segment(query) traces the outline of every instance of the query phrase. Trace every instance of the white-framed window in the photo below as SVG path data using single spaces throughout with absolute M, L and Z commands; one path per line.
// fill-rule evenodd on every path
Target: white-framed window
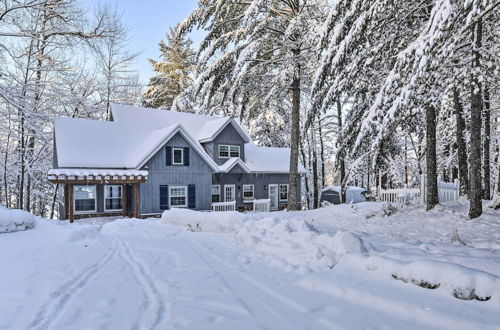
M 74 208 L 75 213 L 91 213 L 96 212 L 96 185 L 76 185 L 73 186 Z
M 115 211 L 122 210 L 122 186 L 120 185 L 105 185 L 104 188 L 104 210 L 107 211 Z
M 280 184 L 279 187 L 279 197 L 280 201 L 286 201 L 288 200 L 288 196 L 289 186 L 288 184 Z
M 224 185 L 224 202 L 230 202 L 235 200 L 235 185 Z
M 172 164 L 175 165 L 183 165 L 184 161 L 184 149 L 182 148 L 172 148 Z
M 240 146 L 236 145 L 219 145 L 218 148 L 219 158 L 221 158 L 240 157 Z
M 185 186 L 170 186 L 169 189 L 169 203 L 170 207 L 187 207 L 187 187 Z
M 231 157 L 238 157 L 239 159 L 240 155 L 240 147 L 238 146 L 228 146 L 230 147 L 229 150 L 230 148 L 229 155 Z
M 212 185 L 212 202 L 215 203 L 221 202 L 221 196 L 220 185 Z
M 252 184 L 244 184 L 242 188 L 243 190 L 243 200 L 246 201 L 250 201 L 250 202 L 254 200 L 254 185 Z

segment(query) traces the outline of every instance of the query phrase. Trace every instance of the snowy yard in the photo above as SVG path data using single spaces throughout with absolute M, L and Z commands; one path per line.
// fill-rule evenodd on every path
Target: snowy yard
M 418 206 L 405 207 L 389 217 L 382 216 L 387 209 L 378 203 L 361 203 L 353 205 L 338 205 L 312 211 L 251 214 L 229 213 L 200 213 L 182 210 L 170 211 L 161 219 L 98 219 L 78 221 L 74 224 L 40 219 L 34 229 L 0 235 L 0 281 L 3 285 L 0 301 L 0 329 L 165 329 L 169 328 L 210 329 L 500 329 L 500 212 L 487 209 L 479 219 L 467 220 L 467 205 L 456 203 L 440 206 L 427 214 Z M 475 300 L 456 299 L 455 295 Z

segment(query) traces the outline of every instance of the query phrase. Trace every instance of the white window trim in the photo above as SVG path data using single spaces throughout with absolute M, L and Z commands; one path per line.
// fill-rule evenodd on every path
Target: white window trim
M 229 202 L 226 199 L 226 187 L 231 187 L 233 188 L 232 191 L 233 192 L 231 197 L 233 198 L 229 201 L 235 201 L 236 199 L 236 186 L 233 184 L 229 184 L 231 185 L 224 185 L 224 197 L 223 202 Z
M 123 189 L 122 185 L 104 185 L 104 210 L 105 212 L 110 211 L 121 211 L 123 210 L 123 206 L 122 204 L 122 208 L 118 209 L 107 209 L 106 206 L 106 200 L 109 199 L 119 199 L 117 198 L 107 198 L 106 195 L 106 188 L 112 186 L 116 186 L 120 187 L 122 197 L 119 198 L 122 199 L 123 197 Z
M 176 147 L 172 147 L 172 156 L 171 154 L 172 160 L 172 165 L 184 165 L 184 149 L 182 148 Z M 176 164 L 174 154 L 176 150 L 180 150 L 181 152 L 181 162 Z
M 284 201 L 288 201 L 289 197 L 289 184 L 279 184 L 278 191 L 279 200 L 280 202 Z M 281 199 L 281 186 L 287 186 L 287 199 Z
M 240 158 L 241 155 L 240 150 L 240 146 L 238 145 L 229 145 L 229 157 L 232 158 L 236 158 L 233 156 L 231 156 L 231 147 L 236 147 L 238 150 L 238 154 L 237 158 Z
M 241 158 L 241 153 L 240 146 L 238 145 L 229 145 L 222 144 L 218 145 L 218 157 L 222 159 L 235 158 Z M 227 147 L 228 149 L 228 156 L 222 156 L 220 155 L 220 151 L 221 147 Z M 231 147 L 236 147 L 238 150 L 238 157 L 232 157 L 231 154 Z
M 169 186 L 169 190 L 168 203 L 170 208 L 186 208 L 188 205 L 188 190 L 187 186 Z M 173 205 L 171 204 L 172 194 L 172 189 L 176 189 L 174 188 L 184 188 L 185 192 L 185 204 L 183 205 Z M 173 197 L 178 197 L 176 196 L 175 196 Z
M 215 187 L 218 187 L 218 191 L 219 201 L 223 200 L 221 198 L 221 185 L 212 185 L 212 190 L 214 186 Z M 212 197 L 216 194 L 214 194 L 212 192 L 211 197 Z
M 96 213 L 97 211 L 97 186 L 95 185 L 74 185 L 72 194 L 73 196 L 73 208 L 74 214 L 87 214 Z M 76 201 L 75 195 L 75 191 L 74 193 L 76 187 L 90 187 L 88 186 L 93 186 L 95 190 L 94 191 L 94 210 L 82 211 L 77 211 L 76 209 L 76 205 L 75 201 Z
M 255 197 L 255 193 L 254 184 L 244 184 L 242 187 L 242 194 L 243 202 L 246 203 L 252 203 L 254 201 Z M 248 196 L 246 199 L 244 195 L 245 191 L 245 187 L 247 186 L 251 186 L 252 188 L 252 196 L 250 199 Z

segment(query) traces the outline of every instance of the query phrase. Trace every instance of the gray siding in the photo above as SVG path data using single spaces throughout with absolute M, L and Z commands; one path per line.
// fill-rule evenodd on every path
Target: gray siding
M 192 148 L 179 132 L 147 162 L 141 169 L 149 171 L 148 181 L 140 185 L 140 214 L 148 214 L 161 213 L 159 206 L 159 189 L 160 185 L 179 185 L 186 186 L 190 184 L 195 184 L 196 210 L 206 210 L 211 209 L 211 180 L 213 171 L 203 158 Z M 190 147 L 190 162 L 189 166 L 174 165 L 170 166 L 166 166 L 166 146 L 175 147 Z
M 270 174 L 258 173 L 260 174 L 252 173 L 243 174 L 237 173 L 227 173 L 223 174 L 213 174 L 212 185 L 221 185 L 221 199 L 222 201 L 224 192 L 223 187 L 226 184 L 234 184 L 236 187 L 235 196 L 236 194 L 236 202 L 237 206 L 242 206 L 246 204 L 252 204 L 243 202 L 243 184 L 254 184 L 254 197 L 257 199 L 265 199 L 269 198 L 268 185 L 271 184 L 289 184 L 289 174 Z M 301 187 L 299 179 L 297 199 L 300 201 L 301 192 L 300 189 Z M 279 201 L 280 206 L 288 203 L 285 201 Z
M 227 160 L 227 158 L 218 158 L 218 146 L 222 144 L 234 145 L 238 145 L 240 148 L 240 158 L 245 161 L 244 141 L 240 134 L 235 129 L 231 123 L 222 130 L 212 142 L 205 144 L 205 149 L 218 165 L 224 164 Z

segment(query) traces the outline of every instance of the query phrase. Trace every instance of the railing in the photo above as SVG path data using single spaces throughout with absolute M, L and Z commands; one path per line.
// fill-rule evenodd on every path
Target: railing
M 412 200 L 419 199 L 421 194 L 420 189 L 406 189 L 394 189 L 380 190 L 379 195 L 379 201 L 390 202 L 396 202 L 403 203 L 407 201 Z
M 256 199 L 254 200 L 253 201 L 253 208 L 254 212 L 269 212 L 270 210 L 270 199 Z
M 236 209 L 236 201 L 233 201 L 229 202 L 224 202 L 212 203 L 212 210 L 215 211 L 219 212 L 220 211 L 235 211 Z
M 448 202 L 458 200 L 459 196 L 459 184 L 458 180 L 454 180 L 456 181 L 452 183 L 445 182 L 438 180 L 438 196 L 439 202 Z M 423 185 L 422 194 L 423 194 L 422 199 L 423 202 L 425 202 L 427 189 L 426 185 Z

